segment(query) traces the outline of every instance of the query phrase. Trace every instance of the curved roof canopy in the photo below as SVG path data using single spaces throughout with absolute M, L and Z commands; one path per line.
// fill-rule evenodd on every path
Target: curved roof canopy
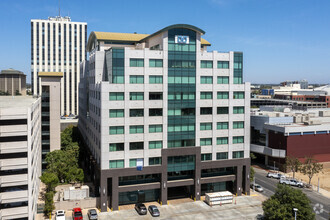
M 202 36 L 206 32 L 196 26 L 185 24 L 174 24 L 176 25 L 171 25 L 164 28 L 150 35 L 148 34 L 125 33 L 103 32 L 91 32 L 88 40 L 87 47 L 87 51 L 91 51 L 93 42 L 96 40 L 94 39 L 101 40 L 106 40 L 114 42 L 128 42 L 135 43 L 142 42 L 146 40 L 151 37 L 155 36 L 162 32 L 164 32 L 170 29 L 177 28 L 184 28 L 193 30 L 202 34 Z M 201 44 L 206 46 L 210 46 L 211 45 L 207 40 L 203 39 L 201 39 Z

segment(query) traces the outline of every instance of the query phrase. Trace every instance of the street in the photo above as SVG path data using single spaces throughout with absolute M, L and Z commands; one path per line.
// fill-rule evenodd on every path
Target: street
M 316 219 L 319 220 L 328 220 L 330 216 L 329 212 L 330 210 L 330 199 L 316 192 L 309 189 L 294 187 L 296 189 L 302 190 L 307 196 L 310 200 L 313 208 L 316 207 Z M 267 197 L 269 197 L 275 193 L 276 187 L 279 182 L 279 180 L 272 178 L 268 178 L 266 177 L 267 173 L 267 171 L 261 169 L 255 168 L 255 173 L 256 183 L 260 185 L 264 188 L 264 192 L 262 194 L 266 196 Z M 323 209 L 320 208 L 323 206 Z M 320 205 L 315 205 L 318 204 Z

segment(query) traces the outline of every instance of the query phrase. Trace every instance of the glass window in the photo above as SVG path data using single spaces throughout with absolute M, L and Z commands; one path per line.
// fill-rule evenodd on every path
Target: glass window
M 136 75 L 130 75 L 130 84 L 143 84 L 144 82 L 144 76 Z
M 152 165 L 156 165 L 161 164 L 161 157 L 151 157 L 153 158 L 149 158 L 149 165 L 151 166 Z
M 109 129 L 109 134 L 112 135 L 120 134 L 124 134 L 124 126 L 110 126 Z
M 244 136 L 234 136 L 233 139 L 233 144 L 244 143 Z
M 149 133 L 158 133 L 163 131 L 162 126 L 161 124 L 157 125 L 149 125 Z
M 124 100 L 124 93 L 122 92 L 110 92 L 109 95 L 109 100 Z
M 149 141 L 149 149 L 160 149 L 164 146 L 163 145 L 162 141 Z
M 134 126 L 130 126 L 129 131 L 130 129 L 130 134 L 143 133 L 144 133 L 144 126 L 142 125 L 136 125 Z
M 201 154 L 201 161 L 205 161 L 212 160 L 212 153 L 209 153 L 205 154 Z
M 168 79 L 168 83 L 171 84 L 193 84 L 197 83 L 195 81 L 195 77 L 193 76 L 169 76 Z
M 124 151 L 124 143 L 110 143 L 109 146 L 109 150 L 110 152 L 117 151 Z
M 163 82 L 163 76 L 149 76 L 149 83 L 152 84 L 162 84 Z
M 119 76 L 121 75 L 117 76 L 113 75 L 112 80 L 113 80 L 112 83 L 117 84 L 123 84 L 124 82 L 124 76 Z
M 201 84 L 213 84 L 213 77 L 211 76 L 201 76 L 200 81 L 201 79 Z
M 201 60 L 201 68 L 213 68 L 213 61 L 211 60 Z
M 111 118 L 124 117 L 124 109 L 110 109 L 109 112 L 109 117 Z
M 149 59 L 149 67 L 163 67 L 163 60 L 161 59 Z
M 234 121 L 233 124 L 233 129 L 240 129 L 244 128 L 244 121 Z
M 136 167 L 137 159 L 130 159 L 129 162 L 129 167 Z
M 191 92 L 169 92 L 168 95 L 168 100 L 195 100 L 195 93 Z
M 200 130 L 212 130 L 212 123 L 211 122 L 209 123 L 200 123 Z
M 162 100 L 163 98 L 163 93 L 161 92 L 149 92 L 149 100 Z
M 143 117 L 144 115 L 144 109 L 130 109 L 130 117 Z
M 131 142 L 130 145 L 130 150 L 143 150 L 144 148 L 144 143 L 142 142 Z
M 162 116 L 163 109 L 159 108 L 154 108 L 156 109 L 149 109 L 149 116 Z
M 217 68 L 222 69 L 229 69 L 229 61 L 218 61 L 217 64 Z
M 245 97 L 244 92 L 234 92 L 233 94 L 233 98 L 236 99 L 244 99 Z
M 220 84 L 229 84 L 229 77 L 227 76 L 218 76 L 217 79 L 217 83 Z
M 229 92 L 217 92 L 217 99 L 229 99 Z
M 228 114 L 229 112 L 229 108 L 227 107 L 217 107 L 217 114 Z
M 244 151 L 234 151 L 232 152 L 233 154 L 232 158 L 243 158 L 244 156 Z
M 144 67 L 144 59 L 137 59 L 131 58 L 130 61 L 130 67 Z
M 212 92 L 201 92 L 200 95 L 200 99 L 212 99 L 213 97 L 213 96 Z
M 212 107 L 201 107 L 200 110 L 200 114 L 203 115 L 212 115 Z
M 228 159 L 228 152 L 220 152 L 216 154 L 216 159 L 219 160 Z
M 228 122 L 217 122 L 217 129 L 220 130 L 224 129 L 228 129 Z
M 233 114 L 244 114 L 244 106 L 239 106 L 237 107 L 233 107 Z
M 144 93 L 142 92 L 130 92 L 130 100 L 144 100 Z
M 200 141 L 200 146 L 205 146 L 212 145 L 212 138 L 201 138 Z
M 168 132 L 180 132 L 191 131 L 195 131 L 195 125 L 193 124 L 187 124 L 183 125 L 168 125 Z
M 124 168 L 124 160 L 110 160 L 109 163 L 109 167 L 110 169 L 115 168 Z
M 217 137 L 217 145 L 229 144 L 228 143 L 228 137 Z

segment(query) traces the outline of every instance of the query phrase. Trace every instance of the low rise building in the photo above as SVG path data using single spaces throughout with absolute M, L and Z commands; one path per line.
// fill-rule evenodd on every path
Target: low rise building
M 8 95 L 13 95 L 11 96 L 18 95 L 26 95 L 26 76 L 23 72 L 16 70 L 12 69 L 8 69 L 6 70 L 2 70 L 0 74 L 0 92 L 5 93 L 9 92 L 8 93 Z
M 35 98 L 24 96 L 16 96 L 14 97 L 1 97 L 0 100 L 0 219 L 4 220 L 11 219 L 35 219 L 37 208 L 37 204 L 41 171 L 41 98 Z
M 252 110 L 251 117 L 251 144 L 250 149 L 252 153 L 256 154 L 258 160 L 266 165 L 284 170 L 285 160 L 286 156 L 295 157 L 303 161 L 306 156 L 311 156 L 320 162 L 330 162 L 330 109 L 310 109 L 307 111 L 294 110 L 289 106 L 269 106 L 267 107 L 261 107 L 261 111 Z

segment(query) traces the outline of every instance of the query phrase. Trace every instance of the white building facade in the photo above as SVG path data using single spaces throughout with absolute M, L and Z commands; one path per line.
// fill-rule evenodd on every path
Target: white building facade
M 79 65 L 81 61 L 86 59 L 86 50 L 85 50 L 87 38 L 87 23 L 83 22 L 72 22 L 69 17 L 50 17 L 46 20 L 42 19 L 31 19 L 31 72 L 32 90 L 34 95 L 41 94 L 41 84 L 38 75 L 39 72 L 63 72 L 64 76 L 61 80 L 61 115 L 70 115 L 68 114 L 78 115 L 78 85 L 80 80 Z
M 95 167 L 100 171 L 95 177 L 96 184 L 100 185 L 102 211 L 106 211 L 107 195 L 111 195 L 109 206 L 115 210 L 122 204 L 150 201 L 158 201 L 165 205 L 177 190 L 198 200 L 206 192 L 229 190 L 239 195 L 249 192 L 249 180 L 248 175 L 250 164 L 249 154 L 250 98 L 250 83 L 243 83 L 243 56 L 241 52 L 206 52 L 210 43 L 200 37 L 206 32 L 194 26 L 181 24 L 167 27 L 151 35 L 92 32 L 88 41 L 89 61 L 81 64 L 80 103 L 80 117 L 78 126 L 89 150 L 95 160 Z M 111 182 L 110 192 L 106 189 Z
M 19 97 L 14 98 L 10 97 L 2 97 L 0 100 L 0 185 L 0 219 L 34 219 L 37 211 L 37 203 L 38 199 L 41 170 L 41 98 Z

